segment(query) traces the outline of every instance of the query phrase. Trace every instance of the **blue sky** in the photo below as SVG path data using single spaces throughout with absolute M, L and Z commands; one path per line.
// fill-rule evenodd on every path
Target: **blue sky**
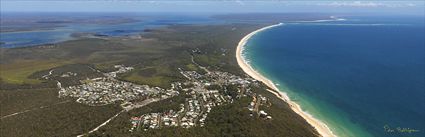
M 1 0 L 1 6 L 0 8 L 2 12 L 18 11 L 21 12 L 220 12 L 302 12 L 385 12 L 404 13 L 408 14 L 413 13 L 420 14 L 424 14 L 424 1 L 418 1 L 360 1 L 350 0 L 328 1 L 323 0 L 309 1 L 268 0 L 184 0 Z

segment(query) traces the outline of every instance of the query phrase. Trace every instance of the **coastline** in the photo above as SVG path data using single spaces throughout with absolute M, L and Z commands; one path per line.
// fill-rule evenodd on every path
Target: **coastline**
M 285 93 L 280 91 L 271 80 L 268 79 L 259 73 L 250 66 L 244 59 L 242 55 L 243 47 L 252 36 L 259 32 L 275 27 L 283 25 L 283 23 L 280 23 L 268 26 L 267 26 L 254 31 L 243 37 L 238 44 L 236 52 L 236 56 L 238 65 L 241 67 L 244 72 L 253 78 L 264 83 L 265 84 L 270 88 L 278 92 L 276 92 L 269 90 L 272 93 L 282 100 L 288 103 L 291 109 L 307 121 L 310 125 L 314 127 L 319 134 L 324 137 L 337 137 L 330 129 L 328 126 L 319 120 L 315 118 L 311 115 L 303 111 L 299 105 L 292 101 L 290 99 Z

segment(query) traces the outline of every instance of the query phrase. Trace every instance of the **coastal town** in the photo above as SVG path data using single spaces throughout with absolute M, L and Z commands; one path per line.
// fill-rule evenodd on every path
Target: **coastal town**
M 117 75 L 123 73 L 133 70 L 133 67 L 126 67 L 122 65 L 115 65 L 116 71 L 104 73 L 104 77 L 100 77 L 91 79 L 81 80 L 82 85 L 78 85 L 66 87 L 62 87 L 58 80 L 59 97 L 72 97 L 77 98 L 76 102 L 86 104 L 92 106 L 98 106 L 105 105 L 117 102 L 121 102 L 121 105 L 124 109 L 129 110 L 133 108 L 141 107 L 149 103 L 174 96 L 179 94 L 179 92 L 174 90 L 174 82 L 171 89 L 164 89 L 157 87 L 151 87 L 147 85 L 140 85 L 129 82 L 122 81 L 116 79 Z
M 127 67 L 123 65 L 114 65 L 115 71 L 104 73 L 102 77 L 82 80 L 80 85 L 75 85 L 66 87 L 62 87 L 60 81 L 56 81 L 59 89 L 59 98 L 68 97 L 76 98 L 76 102 L 92 106 L 100 106 L 115 103 L 119 103 L 124 110 L 129 111 L 133 109 L 142 107 L 154 102 L 170 98 L 184 93 L 185 99 L 184 103 L 180 104 L 179 110 L 164 110 L 163 112 L 151 113 L 131 117 L 129 132 L 140 131 L 146 131 L 150 129 L 154 129 L 171 126 L 176 127 L 188 128 L 196 126 L 202 127 L 206 125 L 206 120 L 209 114 L 214 107 L 232 103 L 237 99 L 244 97 L 251 97 L 253 101 L 246 105 L 251 117 L 259 117 L 266 120 L 271 120 L 272 116 L 268 115 L 265 111 L 260 109 L 260 105 L 269 106 L 271 105 L 267 98 L 257 94 L 251 91 L 251 86 L 258 86 L 259 82 L 249 77 L 245 78 L 240 77 L 227 72 L 215 71 L 211 71 L 197 64 L 199 68 L 203 69 L 205 73 L 200 73 L 196 71 L 186 71 L 181 68 L 178 68 L 179 73 L 185 77 L 185 81 L 171 83 L 171 89 L 165 89 L 158 87 L 154 87 L 147 85 L 141 85 L 129 82 L 123 81 L 117 79 L 118 75 L 132 71 L 134 67 Z M 63 75 L 73 75 L 77 75 L 71 72 L 67 72 Z
M 150 129 L 155 129 L 170 126 L 180 126 L 184 128 L 189 128 L 194 126 L 198 126 L 202 127 L 205 126 L 206 119 L 213 107 L 233 103 L 233 100 L 248 96 L 253 98 L 253 101 L 249 104 L 247 104 L 247 108 L 250 112 L 250 116 L 254 117 L 255 116 L 260 117 L 266 120 L 272 120 L 271 116 L 267 114 L 264 110 L 260 110 L 260 105 L 269 106 L 271 105 L 267 98 L 256 94 L 251 91 L 250 86 L 253 84 L 259 84 L 256 80 L 249 78 L 243 78 L 226 72 L 214 71 L 209 71 L 205 74 L 201 74 L 195 71 L 183 71 L 180 67 L 179 69 L 181 74 L 186 77 L 188 81 L 181 83 L 185 88 L 180 89 L 188 96 L 184 104 L 180 104 L 180 109 L 177 111 L 171 110 L 167 110 L 161 113 L 154 113 L 144 114 L 140 116 L 135 116 L 130 119 L 132 125 L 129 131 L 132 132 L 136 130 L 141 130 L 146 131 Z M 229 89 L 225 87 L 237 87 L 233 89 Z

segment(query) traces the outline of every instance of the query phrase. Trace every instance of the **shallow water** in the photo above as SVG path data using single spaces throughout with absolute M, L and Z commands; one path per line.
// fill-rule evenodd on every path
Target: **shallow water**
M 138 21 L 129 23 L 111 24 L 83 24 L 79 23 L 73 24 L 64 24 L 64 27 L 58 27 L 51 30 L 19 31 L 21 32 L 4 32 L 0 33 L 0 41 L 4 43 L 0 46 L 6 48 L 22 47 L 53 43 L 74 39 L 70 34 L 77 33 L 91 33 L 99 35 L 110 36 L 122 36 L 133 35 L 142 33 L 146 29 L 150 29 L 175 24 L 211 24 L 220 23 L 220 21 L 209 18 L 202 16 L 194 16 L 172 15 L 166 15 L 158 14 L 150 15 L 148 14 L 149 17 L 142 17 L 134 16 L 133 18 L 141 21 Z M 85 16 L 93 16 L 93 18 L 104 16 L 107 15 L 99 14 L 88 15 L 82 14 Z M 66 13 L 58 13 L 56 16 L 59 16 Z M 30 14 L 29 13 L 28 18 L 36 15 Z M 45 17 L 47 18 L 53 13 L 50 13 Z M 36 14 L 38 16 L 43 16 L 42 12 L 40 15 Z M 68 16 L 73 16 L 71 15 L 65 14 Z M 78 14 L 79 17 L 83 15 Z M 25 17 L 25 15 L 20 15 Z

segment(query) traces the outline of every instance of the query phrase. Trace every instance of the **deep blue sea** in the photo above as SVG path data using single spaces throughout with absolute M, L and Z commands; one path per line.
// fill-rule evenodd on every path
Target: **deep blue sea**
M 425 32 L 424 17 L 414 16 L 353 16 L 344 21 L 305 23 L 299 23 L 293 22 L 258 33 L 249 40 L 244 51 L 244 56 L 256 70 L 272 80 L 283 91 L 287 92 L 291 99 L 300 104 L 303 110 L 324 122 L 338 135 L 363 137 L 372 136 L 384 137 L 393 136 L 402 136 L 425 137 Z M 397 130 L 397 128 L 411 129 L 407 130 Z

